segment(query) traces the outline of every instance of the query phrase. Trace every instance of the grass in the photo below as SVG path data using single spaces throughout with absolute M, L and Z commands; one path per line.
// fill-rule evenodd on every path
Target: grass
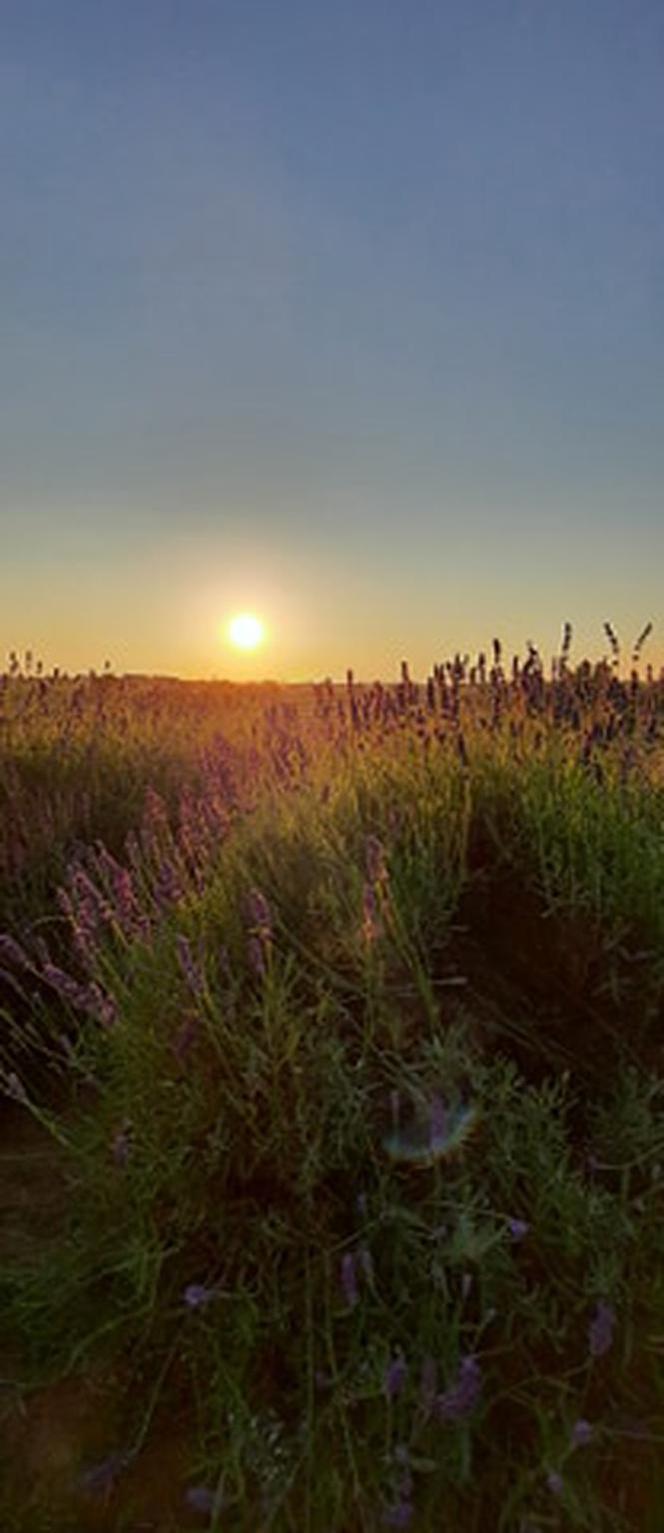
M 664 985 L 661 680 L 621 682 L 608 665 L 544 675 L 536 659 L 507 679 L 497 653 L 493 670 L 438 666 L 425 689 L 403 674 L 399 688 L 320 687 L 311 694 L 90 680 L 62 757 L 72 691 L 25 703 L 38 678 L 7 678 L 5 751 L 11 756 L 14 803 L 31 802 L 38 756 L 43 804 L 69 773 L 80 794 L 89 777 L 88 740 L 116 788 L 92 792 L 94 824 L 64 817 L 45 857 L 43 839 L 23 845 L 32 870 L 29 897 L 16 902 L 8 863 L 3 898 L 15 915 L 2 961 L 6 994 L 1 1057 L 10 1104 L 9 1185 L 18 1113 L 34 1123 L 35 1156 L 51 1141 L 48 1184 L 29 1193 L 28 1233 L 11 1245 L 0 1274 L 8 1360 L 4 1525 L 21 1529 L 195 1527 L 348 1533 L 406 1526 L 416 1529 L 657 1531 L 664 1523 L 664 1310 L 662 1008 Z M 57 1189 L 58 1227 L 38 1210 Z

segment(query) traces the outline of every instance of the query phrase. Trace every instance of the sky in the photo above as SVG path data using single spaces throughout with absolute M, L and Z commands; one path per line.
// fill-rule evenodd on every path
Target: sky
M 345 674 L 390 679 L 406 657 L 417 675 L 454 652 L 486 648 L 494 634 L 521 653 L 530 639 L 553 654 L 565 619 L 574 623 L 574 658 L 604 653 L 603 620 L 610 619 L 627 647 L 649 619 L 655 628 L 643 659 L 664 664 L 664 197 L 664 6 L 648 0 L 253 0 L 5 0 L 0 6 L 0 668 L 9 649 L 33 649 L 46 666 L 203 676 L 300 680 Z M 252 657 L 232 652 L 224 634 L 229 617 L 247 609 L 265 620 L 267 642 Z

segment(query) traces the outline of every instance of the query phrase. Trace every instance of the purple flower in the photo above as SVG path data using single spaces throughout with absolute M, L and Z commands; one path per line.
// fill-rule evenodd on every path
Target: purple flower
M 176 937 L 176 946 L 179 963 L 184 976 L 190 988 L 195 995 L 199 996 L 203 993 L 205 986 L 205 980 L 201 969 L 195 962 L 188 939 L 179 933 Z
M 348 1252 L 343 1255 L 341 1266 L 341 1283 L 348 1308 L 354 1308 L 360 1300 L 357 1286 L 356 1259 L 354 1253 Z
M 580 1418 L 574 1424 L 571 1434 L 571 1442 L 573 1446 L 585 1446 L 592 1440 L 593 1434 L 593 1427 L 586 1419 Z
M 508 1221 L 508 1228 L 513 1241 L 518 1242 L 524 1239 L 531 1227 L 527 1221 L 517 1218 L 510 1218 Z
M 607 1352 L 611 1347 L 616 1316 L 613 1307 L 604 1301 L 599 1301 L 596 1307 L 595 1313 L 588 1330 L 588 1341 L 590 1355 L 595 1358 L 599 1358 Z
M 133 1455 L 127 1452 L 115 1452 L 103 1461 L 87 1470 L 80 1478 L 80 1487 L 86 1494 L 95 1495 L 107 1495 L 111 1493 L 120 1474 L 129 1466 Z
M 385 1392 L 389 1400 L 394 1399 L 404 1386 L 408 1373 L 408 1366 L 403 1356 L 399 1355 L 393 1358 L 388 1365 L 385 1372 L 384 1383 Z
M 117 1005 L 113 997 L 104 992 L 97 983 L 93 981 L 82 994 L 82 1004 L 86 1012 L 107 1029 L 113 1027 L 117 1020 L 118 1014 Z
M 247 898 L 247 915 L 252 928 L 265 940 L 270 940 L 272 935 L 272 921 L 270 907 L 264 895 L 258 888 L 254 887 L 250 892 Z
M 267 972 L 267 968 L 265 958 L 265 945 L 258 936 L 252 935 L 248 941 L 247 948 L 250 967 L 256 976 L 261 979 L 265 978 Z
M 370 884 L 387 883 L 388 875 L 385 863 L 385 852 L 382 844 L 377 837 L 369 835 L 365 844 L 366 871 Z
M 562 1477 L 558 1471 L 552 1470 L 547 1474 L 546 1481 L 547 1486 L 551 1493 L 556 1496 L 562 1496 L 564 1489 L 564 1482 Z
M 21 970 L 31 970 L 32 966 L 24 950 L 14 938 L 9 933 L 2 933 L 0 937 L 0 957 L 13 964 Z
M 370 944 L 379 938 L 382 933 L 382 928 L 374 886 L 369 883 L 364 883 L 362 900 L 363 912 L 363 925 L 362 929 L 365 940 Z
M 42 967 L 42 977 L 56 992 L 62 999 L 74 1007 L 86 1009 L 87 991 L 73 977 L 67 974 L 58 967 L 48 962 Z
M 211 1514 L 216 1508 L 217 1499 L 216 1492 L 205 1486 L 191 1486 L 185 1493 L 186 1504 L 192 1509 L 203 1514 Z
M 203 1307 L 215 1299 L 218 1295 L 219 1290 L 216 1288 L 211 1288 L 201 1284 L 190 1284 L 184 1291 L 183 1298 L 185 1303 L 188 1307 L 193 1309 Z
M 476 1359 L 468 1355 L 461 1362 L 456 1381 L 442 1394 L 438 1396 L 436 1402 L 437 1412 L 441 1420 L 458 1420 L 470 1414 L 477 1404 L 481 1388 L 481 1372 Z

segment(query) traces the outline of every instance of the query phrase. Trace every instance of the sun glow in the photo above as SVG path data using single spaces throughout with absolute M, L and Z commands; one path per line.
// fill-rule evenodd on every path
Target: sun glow
M 228 634 L 231 642 L 234 646 L 243 650 L 253 650 L 263 642 L 265 635 L 264 624 L 252 613 L 242 613 L 235 616 L 231 621 L 228 628 Z

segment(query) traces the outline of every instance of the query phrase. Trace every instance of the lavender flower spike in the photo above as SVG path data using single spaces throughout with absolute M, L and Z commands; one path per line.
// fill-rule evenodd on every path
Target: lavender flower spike
M 357 1286 L 356 1263 L 355 1255 L 351 1252 L 346 1252 L 343 1257 L 341 1264 L 341 1283 L 348 1308 L 354 1308 L 360 1300 Z
M 593 1427 L 586 1419 L 580 1418 L 574 1424 L 571 1434 L 571 1442 L 572 1446 L 586 1446 L 592 1440 L 593 1434 Z
M 389 1400 L 393 1400 L 402 1389 L 405 1383 L 408 1373 L 408 1366 L 403 1356 L 399 1355 L 391 1360 L 385 1371 L 384 1384 L 386 1394 Z
M 604 1301 L 599 1301 L 596 1307 L 595 1313 L 589 1327 L 588 1335 L 589 1353 L 594 1358 L 598 1358 L 605 1354 L 611 1347 L 616 1316 L 613 1307 Z
M 211 1514 L 217 1508 L 217 1497 L 215 1491 L 205 1486 L 191 1486 L 185 1493 L 186 1504 L 193 1510 L 205 1514 Z
M 510 1218 L 508 1221 L 508 1228 L 513 1241 L 518 1242 L 525 1238 L 529 1231 L 530 1226 L 527 1221 L 517 1218 Z
M 215 1299 L 218 1295 L 219 1290 L 216 1288 L 211 1288 L 201 1284 L 190 1284 L 184 1291 L 183 1298 L 185 1303 L 188 1307 L 193 1309 L 203 1307 Z
M 481 1389 L 481 1374 L 479 1365 L 474 1357 L 468 1355 L 461 1362 L 456 1381 L 442 1394 L 436 1400 L 437 1412 L 441 1420 L 458 1420 L 470 1414 L 477 1404 Z
M 130 1452 L 115 1452 L 105 1460 L 89 1469 L 80 1477 L 80 1488 L 89 1495 L 108 1495 L 113 1491 L 117 1479 L 130 1464 L 134 1454 Z

